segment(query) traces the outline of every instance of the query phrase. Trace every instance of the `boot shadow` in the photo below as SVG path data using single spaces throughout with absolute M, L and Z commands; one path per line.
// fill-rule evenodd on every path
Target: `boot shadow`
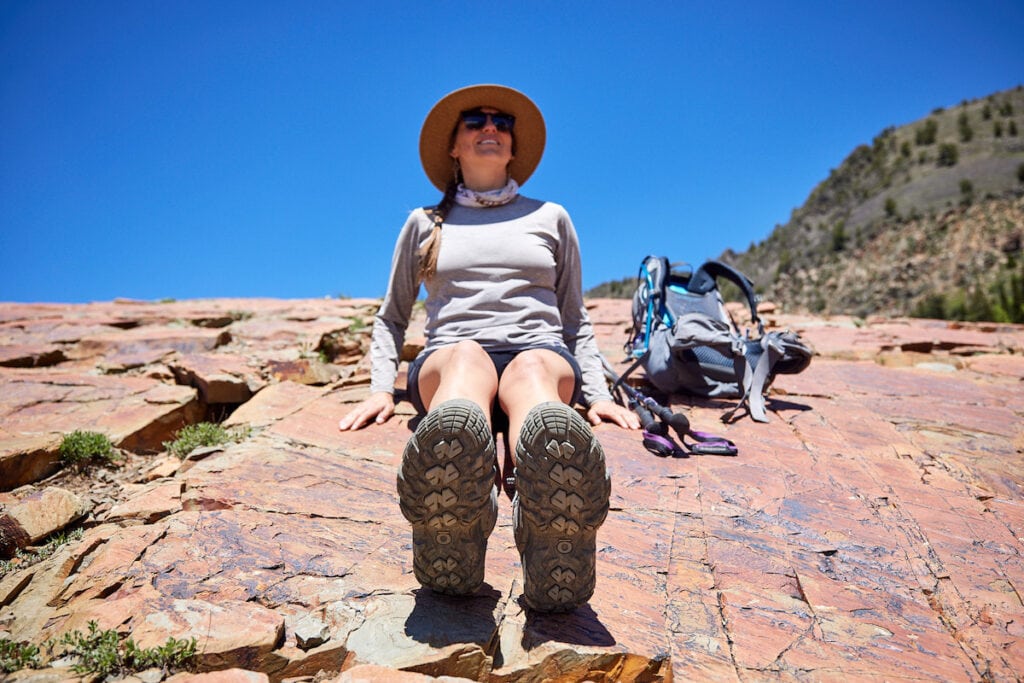
M 415 591 L 414 606 L 406 620 L 404 631 L 406 635 L 415 641 L 439 648 L 458 643 L 474 643 L 486 648 L 491 641 L 497 628 L 495 613 L 502 594 L 485 582 L 475 594 L 468 596 L 451 596 L 438 593 L 428 588 L 420 588 Z
M 521 642 L 523 649 L 527 652 L 547 642 L 552 641 L 574 645 L 604 647 L 614 646 L 616 642 L 614 637 L 603 624 L 597 614 L 587 603 L 568 613 L 545 613 L 533 611 L 524 606 L 526 621 Z

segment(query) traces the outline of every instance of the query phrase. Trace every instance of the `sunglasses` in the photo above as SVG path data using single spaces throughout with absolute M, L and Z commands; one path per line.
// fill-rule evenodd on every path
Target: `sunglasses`
M 499 132 L 507 133 L 512 131 L 515 121 L 514 115 L 503 113 L 486 113 L 478 109 L 474 109 L 461 112 L 460 119 L 464 123 L 467 130 L 479 130 L 485 127 L 489 119 Z

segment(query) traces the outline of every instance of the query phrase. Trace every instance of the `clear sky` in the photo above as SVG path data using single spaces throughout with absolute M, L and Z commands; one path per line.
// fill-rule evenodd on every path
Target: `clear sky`
M 545 157 L 523 194 L 564 204 L 581 238 L 585 288 L 633 274 L 648 252 L 694 262 L 762 240 L 855 148 L 891 125 L 908 124 L 933 110 L 1024 84 L 1024 2 L 1017 0 L 690 2 L 402 2 L 215 0 L 1 0 L 0 5 L 0 301 L 78 302 L 130 298 L 382 296 L 397 232 L 411 209 L 439 199 L 420 168 L 417 149 L 420 124 L 433 103 L 455 87 L 492 81 L 522 89 L 539 104 L 549 128 Z

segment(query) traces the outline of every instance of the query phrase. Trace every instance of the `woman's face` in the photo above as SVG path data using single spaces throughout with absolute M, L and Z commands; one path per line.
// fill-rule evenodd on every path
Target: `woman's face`
M 506 130 L 500 130 L 491 116 L 485 116 L 483 126 L 478 128 L 469 126 L 461 119 L 456 130 L 450 154 L 464 170 L 468 168 L 485 168 L 491 166 L 499 166 L 504 170 L 513 158 L 513 139 L 511 128 L 502 126 Z M 499 114 L 499 110 L 491 107 L 481 107 L 473 111 L 482 114 Z

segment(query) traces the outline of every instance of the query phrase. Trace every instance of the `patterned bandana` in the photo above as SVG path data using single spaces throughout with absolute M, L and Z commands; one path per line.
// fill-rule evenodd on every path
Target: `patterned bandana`
M 504 187 L 493 190 L 480 192 L 468 189 L 463 184 L 459 183 L 455 199 L 456 203 L 462 206 L 480 208 L 500 206 L 511 202 L 518 194 L 519 186 L 514 179 L 510 178 Z

